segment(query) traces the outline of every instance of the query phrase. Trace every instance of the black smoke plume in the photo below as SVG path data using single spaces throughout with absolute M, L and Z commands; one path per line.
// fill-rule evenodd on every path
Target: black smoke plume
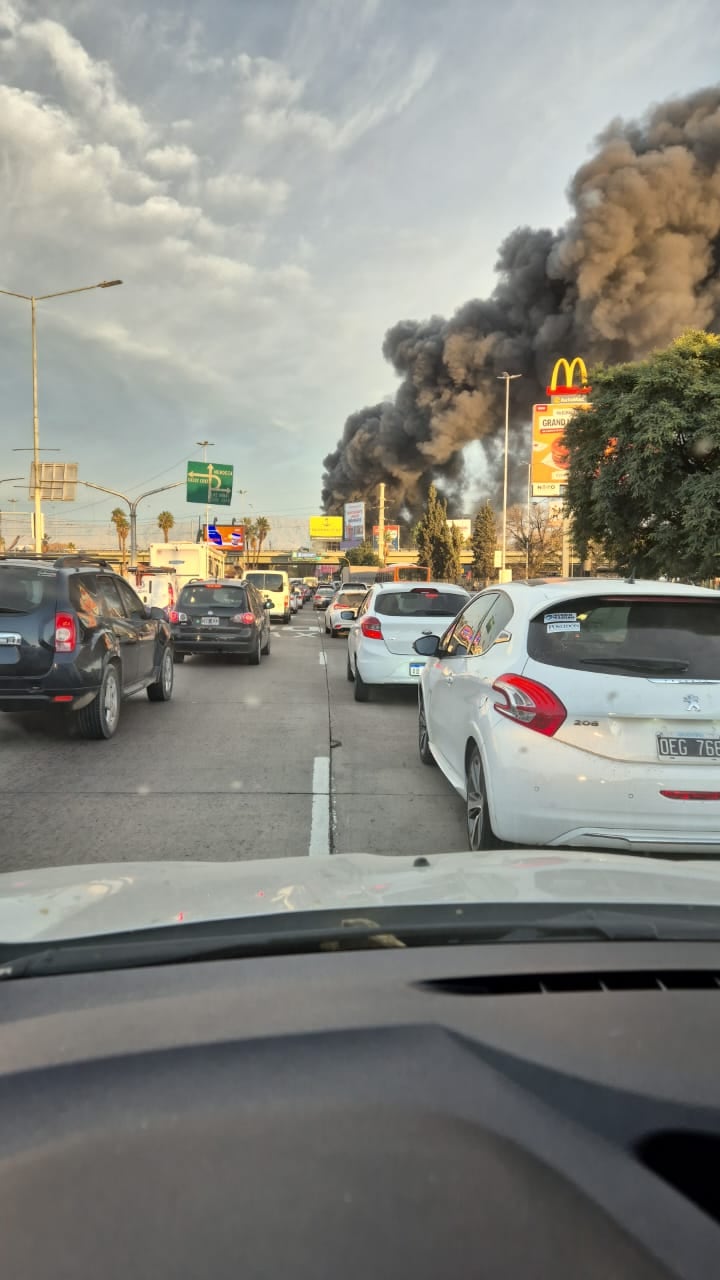
M 612 363 L 640 357 L 691 327 L 717 329 L 720 316 L 720 88 L 710 88 L 654 108 L 641 123 L 613 122 L 598 140 L 596 155 L 578 170 L 569 187 L 572 215 L 560 232 L 517 227 L 502 244 L 496 266 L 500 278 L 489 300 L 467 302 L 450 320 L 402 321 L 387 332 L 382 351 L 402 379 L 394 400 L 357 411 L 347 419 L 340 442 L 324 461 L 322 501 L 327 511 L 338 511 L 344 501 L 365 498 L 384 480 L 389 510 L 418 512 L 431 483 L 437 483 L 449 500 L 450 512 L 462 510 L 464 489 L 463 450 L 471 441 L 481 441 L 488 468 L 488 496 L 496 498 L 502 472 L 505 386 L 496 379 L 504 370 L 524 376 L 512 384 L 511 489 L 516 500 L 523 496 L 526 479 L 530 406 L 543 397 L 552 366 L 559 356 L 583 355 L 587 363 Z

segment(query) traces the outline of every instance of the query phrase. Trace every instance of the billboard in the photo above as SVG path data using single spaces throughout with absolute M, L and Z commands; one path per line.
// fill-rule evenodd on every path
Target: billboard
M 533 497 L 558 497 L 562 495 L 567 482 L 569 454 L 564 437 L 567 425 L 575 413 L 589 407 L 585 402 L 572 404 L 537 404 L 533 406 L 531 483 Z
M 219 547 L 241 551 L 245 550 L 244 525 L 219 525 L 213 521 L 208 528 L 203 525 L 203 540 Z
M 386 551 L 400 551 L 400 526 L 397 524 L 385 524 L 384 529 Z M 375 551 L 379 550 L 379 527 L 374 524 L 372 532 L 372 544 Z
M 352 502 L 344 504 L 344 540 L 351 545 L 360 544 L 365 540 L 365 502 Z
M 67 501 L 75 501 L 77 481 L 78 464 L 52 462 L 40 462 L 38 468 L 38 477 L 37 482 L 41 492 L 41 499 L 46 502 Z M 31 462 L 31 466 L 29 486 L 29 498 L 33 500 L 36 481 L 35 470 L 35 463 Z
M 343 535 L 343 516 L 329 516 L 323 515 L 309 518 L 309 534 L 310 538 L 342 539 Z
M 468 518 L 451 518 L 446 520 L 447 526 L 458 528 L 465 542 L 470 539 L 472 532 L 472 521 Z
M 553 370 L 550 384 L 546 389 L 547 395 L 556 403 L 581 403 L 585 401 L 591 392 L 591 387 L 587 383 L 587 369 L 583 359 L 576 356 L 570 361 L 564 358 L 557 359 Z
M 230 505 L 232 496 L 233 480 L 233 465 L 199 462 L 187 462 L 186 501 L 208 505 Z

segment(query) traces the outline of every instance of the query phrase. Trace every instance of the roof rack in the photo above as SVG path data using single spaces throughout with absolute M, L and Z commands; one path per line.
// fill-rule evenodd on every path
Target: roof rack
M 54 567 L 62 568 L 69 567 L 95 566 L 114 571 L 114 567 L 108 560 L 81 553 L 59 556 L 53 562 Z

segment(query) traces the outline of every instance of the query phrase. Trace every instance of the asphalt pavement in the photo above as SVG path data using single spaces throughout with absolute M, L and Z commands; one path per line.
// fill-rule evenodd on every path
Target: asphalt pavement
M 325 636 L 322 617 L 307 606 L 286 626 L 272 626 L 272 653 L 255 669 L 234 658 L 194 657 L 175 667 L 175 691 L 170 704 L 151 704 L 143 693 L 123 704 L 117 736 L 109 742 L 84 742 L 52 715 L 0 716 L 0 871 L 42 866 L 162 859 L 225 860 L 296 856 L 324 857 L 339 852 L 425 854 L 466 848 L 463 805 L 436 769 L 423 766 L 417 753 L 417 696 L 415 688 L 376 690 L 369 704 L 354 703 L 352 684 L 346 680 L 346 641 Z

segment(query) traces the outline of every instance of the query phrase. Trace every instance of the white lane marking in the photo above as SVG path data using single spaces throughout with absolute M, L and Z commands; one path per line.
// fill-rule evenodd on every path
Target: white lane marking
M 308 854 L 312 856 L 330 856 L 329 834 L 330 830 L 330 757 L 319 756 L 314 759 L 313 769 L 311 827 Z
M 320 651 L 318 658 L 320 665 L 326 666 L 326 655 L 324 651 Z

